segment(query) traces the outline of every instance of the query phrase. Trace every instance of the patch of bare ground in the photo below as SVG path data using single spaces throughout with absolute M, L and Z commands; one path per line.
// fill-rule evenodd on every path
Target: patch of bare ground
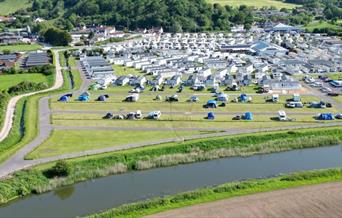
M 212 218 L 225 217 L 242 217 L 246 218 L 255 217 L 277 217 L 282 218 L 287 217 L 301 217 L 305 218 L 326 217 L 332 218 L 342 217 L 342 182 L 321 184 L 281 190 L 238 197 L 202 204 L 172 210 L 149 216 L 151 218 L 201 218 L 208 217 Z

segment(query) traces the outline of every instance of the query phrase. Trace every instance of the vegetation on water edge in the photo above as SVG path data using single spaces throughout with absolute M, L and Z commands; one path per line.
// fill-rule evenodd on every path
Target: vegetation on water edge
M 258 179 L 227 183 L 222 185 L 206 188 L 164 197 L 162 198 L 158 198 L 125 205 L 100 213 L 89 216 L 89 218 L 101 218 L 124 217 L 139 217 L 164 211 L 177 208 L 224 199 L 245 195 L 282 189 L 328 182 L 338 181 L 342 181 L 342 168 L 336 168 L 334 169 L 330 169 L 295 173 L 267 179 Z
M 172 143 L 134 149 L 75 159 L 67 160 L 70 169 L 68 177 L 48 179 L 43 173 L 54 165 L 49 164 L 31 169 L 18 172 L 8 179 L 0 181 L 0 203 L 4 203 L 15 198 L 32 193 L 40 193 L 48 191 L 60 186 L 67 185 L 86 180 L 124 172 L 131 170 L 141 170 L 156 167 L 160 167 L 206 160 L 231 156 L 242 156 L 283 151 L 294 149 L 333 145 L 342 142 L 341 128 L 330 128 L 271 133 L 265 133 L 225 137 L 214 139 L 197 140 L 180 143 Z

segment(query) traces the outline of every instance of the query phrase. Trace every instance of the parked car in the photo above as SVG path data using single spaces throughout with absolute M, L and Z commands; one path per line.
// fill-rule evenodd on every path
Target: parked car
M 112 119 L 113 118 L 113 114 L 112 113 L 108 113 L 102 118 L 105 119 Z
M 342 113 L 338 114 L 334 117 L 337 119 L 342 119 Z
M 156 120 L 160 118 L 161 114 L 161 112 L 159 111 L 153 111 L 149 113 L 147 117 L 148 119 L 152 119 Z
M 289 102 L 285 104 L 285 107 L 290 108 L 303 108 L 303 103 L 301 102 Z

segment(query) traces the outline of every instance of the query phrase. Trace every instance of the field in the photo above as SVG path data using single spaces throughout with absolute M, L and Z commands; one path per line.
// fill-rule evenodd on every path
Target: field
M 37 83 L 44 82 L 48 82 L 47 77 L 42 74 L 16 74 L 14 75 L 0 75 L 0 90 L 5 90 L 24 81 L 28 81 Z
M 39 158 L 69 153 L 73 153 L 88 150 L 97 149 L 116 146 L 123 145 L 131 143 L 136 143 L 161 139 L 168 138 L 178 137 L 181 139 L 183 136 L 196 135 L 208 132 L 192 131 L 141 131 L 97 131 L 81 130 L 73 131 L 75 130 L 61 131 L 57 130 L 53 132 L 51 137 L 35 150 L 27 157 L 30 159 Z
M 309 24 L 305 27 L 307 30 L 307 31 L 311 32 L 316 28 L 320 29 L 323 28 L 327 28 L 337 31 L 342 31 L 342 27 L 338 25 L 329 23 L 325 21 L 320 22 L 314 21 L 316 22 L 313 22 Z
M 11 52 L 16 52 L 33 51 L 38 50 L 42 48 L 40 45 L 36 44 L 21 44 L 17 45 L 4 45 L 0 46 L 0 51 L 9 50 Z
M 287 8 L 289 9 L 294 8 L 299 5 L 285 3 L 281 1 L 275 0 L 254 0 L 256 1 L 250 0 L 206 0 L 210 3 L 218 3 L 224 5 L 228 5 L 232 6 L 237 7 L 241 5 L 252 6 L 259 8 L 264 7 L 271 7 L 271 6 L 275 7 L 279 9 L 283 8 Z
M 115 75 L 120 76 L 126 76 L 130 74 L 135 75 L 140 75 L 138 74 L 142 72 L 133 68 L 127 67 L 126 67 L 118 65 L 113 65 L 113 68 L 115 72 Z
M 342 196 L 339 191 L 342 189 L 342 182 L 334 182 L 330 183 L 315 185 L 309 185 L 307 186 L 262 193 L 222 200 L 212 202 L 173 210 L 164 212 L 149 216 L 148 218 L 194 217 L 223 217 L 227 214 L 232 217 L 253 217 L 256 213 L 261 217 L 267 217 L 271 214 L 281 217 L 333 217 L 337 215 L 342 215 L 342 210 L 340 210 L 338 202 L 342 202 Z M 305 208 L 305 210 L 296 210 L 299 208 Z
M 5 0 L 4 2 L 0 2 L 0 15 L 7 15 L 12 13 L 20 9 L 23 9 L 29 7 L 31 4 L 29 0 Z

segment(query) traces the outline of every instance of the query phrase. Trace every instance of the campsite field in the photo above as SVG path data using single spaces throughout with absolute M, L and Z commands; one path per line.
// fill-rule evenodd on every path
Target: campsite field
M 1 2 L 0 3 L 0 15 L 7 15 L 12 13 L 18 10 L 26 8 L 30 6 L 31 5 L 31 1 L 29 0 L 5 0 Z
M 34 51 L 38 50 L 42 48 L 42 46 L 38 44 L 19 44 L 17 45 L 4 45 L 0 46 L 0 51 L 9 50 L 11 52 L 21 52 L 30 51 Z
M 241 5 L 251 6 L 259 8 L 264 7 L 270 7 L 272 6 L 278 8 L 278 9 L 285 8 L 291 9 L 296 7 L 298 5 L 286 3 L 281 1 L 282 0 L 254 0 L 256 1 L 250 0 L 206 0 L 210 3 L 218 3 L 223 5 L 227 5 L 235 7 L 237 7 Z
M 207 131 L 126 131 L 86 130 L 69 130 L 65 131 L 61 130 L 56 130 L 52 133 L 51 137 L 30 154 L 27 158 L 32 159 L 53 156 L 63 154 L 79 152 L 83 151 L 103 148 L 135 143 L 157 140 L 165 138 L 170 138 L 179 137 L 181 141 L 181 138 L 185 136 L 204 134 L 211 133 Z
M 37 83 L 44 82 L 48 82 L 48 81 L 47 77 L 42 74 L 17 74 L 13 75 L 0 75 L 0 90 L 5 90 L 24 81 L 28 81 Z

